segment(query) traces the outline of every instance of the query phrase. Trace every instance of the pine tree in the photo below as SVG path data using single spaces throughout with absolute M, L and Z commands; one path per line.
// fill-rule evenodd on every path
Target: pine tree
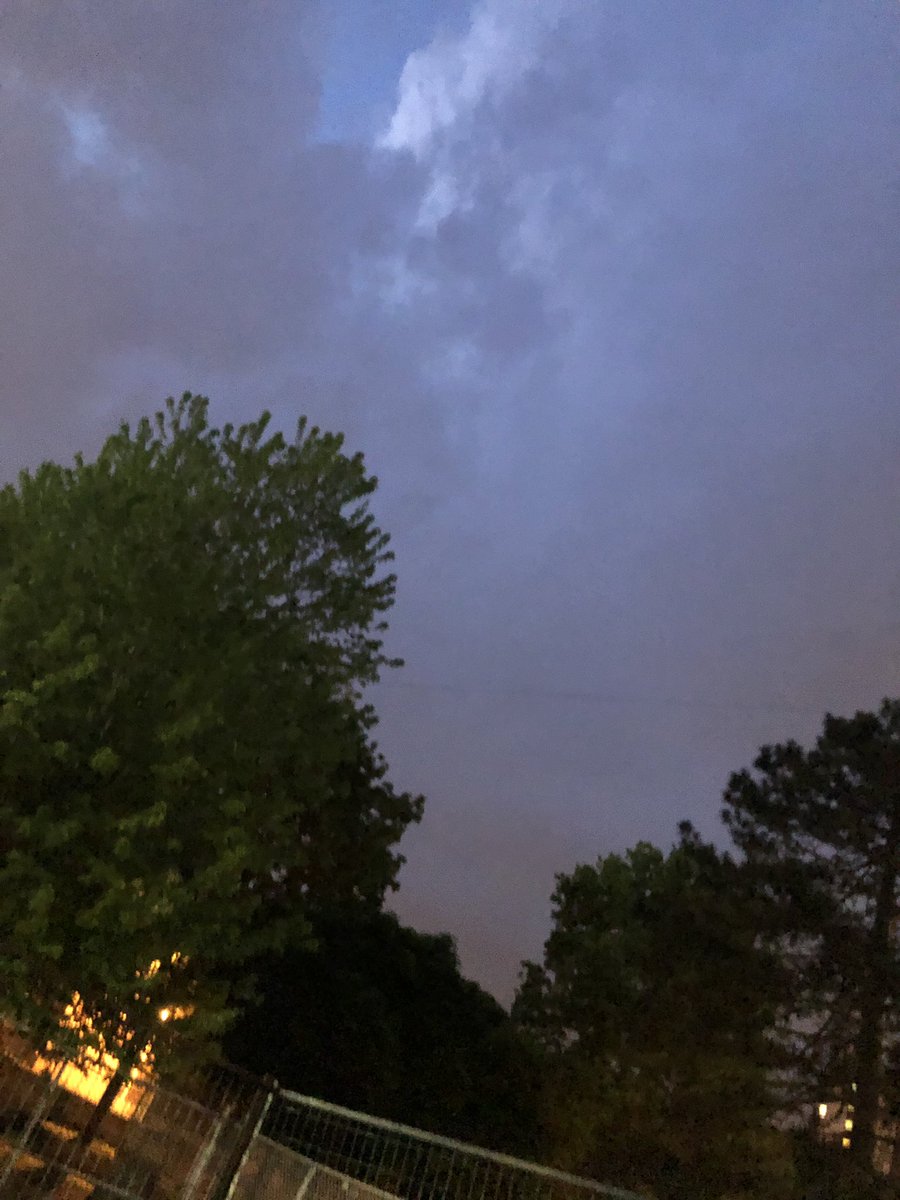
M 888 1056 L 900 1030 L 900 702 L 885 700 L 877 713 L 860 712 L 850 719 L 828 715 L 813 749 L 806 750 L 793 741 L 760 749 L 754 769 L 733 775 L 726 792 L 724 818 L 738 847 L 744 852 L 757 893 L 768 901 L 766 931 L 771 944 L 783 954 L 792 974 L 785 1024 L 794 1051 L 793 1074 L 796 1100 L 809 1103 L 837 1097 L 852 1119 L 851 1156 L 858 1168 L 868 1169 L 872 1163 Z

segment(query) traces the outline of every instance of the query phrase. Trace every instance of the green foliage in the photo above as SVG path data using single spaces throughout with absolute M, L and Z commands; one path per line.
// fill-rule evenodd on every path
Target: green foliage
M 497 1002 L 474 983 L 462 978 L 451 938 L 427 935 L 402 926 L 392 915 L 355 905 L 330 907 L 313 918 L 316 946 L 302 944 L 256 962 L 260 1003 L 247 1009 L 228 1033 L 223 1047 L 229 1059 L 251 1070 L 272 1074 L 285 1086 L 357 1109 L 513 1153 L 532 1156 L 538 1151 L 536 1123 L 539 1078 L 535 1058 Z
M 900 701 L 885 701 L 877 713 L 858 713 L 850 719 L 826 716 L 822 733 L 809 751 L 792 742 L 762 748 L 751 771 L 734 774 L 726 792 L 724 818 L 747 861 L 747 872 L 758 895 L 766 899 L 764 931 L 791 971 L 784 1025 L 793 1052 L 790 1075 L 795 1103 L 839 1099 L 854 1117 L 851 1152 L 855 1170 L 871 1165 L 880 1102 L 891 1103 L 890 1062 L 900 1037 Z
M 542 1048 L 549 1087 L 544 1103 L 550 1154 L 563 1167 L 647 1191 L 661 1200 L 722 1200 L 753 1195 L 784 1196 L 790 1175 L 786 1145 L 770 1125 L 773 1103 L 767 1073 L 774 1050 L 766 1035 L 776 975 L 774 962 L 756 949 L 752 912 L 741 897 L 738 868 L 684 826 L 680 843 L 667 855 L 644 842 L 623 856 L 610 855 L 558 877 L 551 931 L 542 964 L 526 963 L 513 1015 Z
M 60 1009 L 77 990 L 94 1022 L 93 1040 L 121 1046 L 123 1026 L 133 1030 L 132 1049 L 153 1029 L 160 1044 L 159 1006 L 193 1007 L 194 1017 L 165 1026 L 197 1038 L 220 1032 L 228 1013 L 213 968 L 227 962 L 234 968 L 303 921 L 303 900 L 349 843 L 355 847 L 356 889 L 379 898 L 399 865 L 391 848 L 422 802 L 393 792 L 369 735 L 373 714 L 359 703 L 359 690 L 388 665 L 381 639 L 394 592 L 386 541 L 367 507 L 377 481 L 366 474 L 361 456 L 343 454 L 341 438 L 300 423 L 292 441 L 268 432 L 268 415 L 238 429 L 209 427 L 206 400 L 187 395 L 156 416 L 109 438 L 93 463 L 77 457 L 72 469 L 48 463 L 0 492 L 0 1006 L 41 1033 L 53 1030 Z M 289 900 L 272 916 L 273 895 Z

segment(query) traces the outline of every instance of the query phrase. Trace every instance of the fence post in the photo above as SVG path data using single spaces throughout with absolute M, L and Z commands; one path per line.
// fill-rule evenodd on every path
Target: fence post
M 273 1080 L 265 1080 L 266 1090 L 258 1093 L 250 1107 L 250 1111 L 244 1124 L 235 1150 L 228 1160 L 226 1169 L 222 1174 L 210 1200 L 232 1200 L 242 1170 L 252 1145 L 262 1126 L 277 1089 L 277 1083 Z
M 307 1173 L 304 1177 L 293 1200 L 303 1200 L 310 1185 L 318 1169 L 316 1165 L 312 1165 L 309 1169 Z
M 9 1180 L 18 1162 L 26 1151 L 34 1131 L 50 1109 L 58 1087 L 57 1077 L 58 1071 L 48 1076 L 44 1093 L 35 1107 L 33 1112 L 26 1122 L 22 1136 L 17 1147 L 11 1150 L 9 1159 L 0 1173 L 0 1190 L 4 1187 Z
M 197 1189 L 204 1173 L 220 1140 L 228 1113 L 216 1115 L 209 1135 L 199 1149 L 181 1195 L 183 1200 L 193 1200 Z

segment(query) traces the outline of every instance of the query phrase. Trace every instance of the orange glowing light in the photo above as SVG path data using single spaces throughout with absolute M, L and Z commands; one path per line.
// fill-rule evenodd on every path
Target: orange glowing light
M 95 1030 L 93 1018 L 85 1010 L 81 996 L 77 992 L 65 1009 L 60 1026 L 76 1033 L 80 1042 L 84 1042 L 87 1034 L 94 1034 L 98 1047 L 82 1045 L 79 1064 L 68 1062 L 59 1067 L 58 1060 L 38 1055 L 31 1065 L 36 1074 L 56 1074 L 59 1084 L 68 1091 L 95 1104 L 99 1102 L 110 1080 L 119 1068 L 120 1060 L 110 1052 L 102 1032 Z M 111 1112 L 125 1118 L 133 1116 L 148 1093 L 146 1086 L 153 1069 L 153 1044 L 149 1042 L 138 1052 L 138 1063 L 129 1070 L 129 1078 L 113 1101 Z M 182 1019 L 192 1014 L 192 1007 L 166 1006 L 157 1011 L 159 1022 Z M 125 1043 L 133 1041 L 136 1032 L 128 1027 L 128 1014 L 122 1011 L 118 1015 L 122 1028 L 118 1035 Z M 138 978 L 153 979 L 162 968 L 161 960 L 157 959 L 144 971 L 135 972 Z M 187 962 L 187 958 L 177 951 L 171 955 L 170 962 L 174 966 Z M 54 1047 L 49 1042 L 45 1050 L 49 1057 Z M 135 992 L 135 1000 L 142 1000 L 141 992 Z

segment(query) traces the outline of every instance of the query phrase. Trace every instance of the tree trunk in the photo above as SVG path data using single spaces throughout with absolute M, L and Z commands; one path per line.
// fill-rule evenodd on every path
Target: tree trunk
M 102 1095 L 82 1132 L 79 1137 L 78 1142 L 80 1146 L 85 1147 L 89 1146 L 98 1132 L 103 1120 L 111 1108 L 114 1101 L 126 1082 L 117 1072 L 110 1079 Z
M 867 977 L 860 1005 L 860 1028 L 856 1057 L 856 1091 L 851 1142 L 851 1156 L 860 1167 L 871 1168 L 876 1144 L 876 1130 L 882 1098 L 883 1073 L 882 1064 L 882 1024 L 889 995 L 889 963 L 891 955 L 891 933 L 895 917 L 898 872 L 897 855 L 900 848 L 900 800 L 898 800 L 898 814 L 893 821 L 885 849 L 885 863 L 878 890 L 871 936 Z
M 851 1141 L 851 1155 L 859 1165 L 867 1168 L 871 1167 L 875 1148 L 877 1122 L 880 1098 L 881 1013 L 882 1005 L 873 1003 L 873 997 L 866 997 L 861 1012 L 861 1026 L 856 1058 L 857 1086 L 853 1116 L 853 1127 Z
M 890 1180 L 900 1181 L 900 1122 L 895 1122 L 893 1147 L 890 1171 L 889 1176 Z

